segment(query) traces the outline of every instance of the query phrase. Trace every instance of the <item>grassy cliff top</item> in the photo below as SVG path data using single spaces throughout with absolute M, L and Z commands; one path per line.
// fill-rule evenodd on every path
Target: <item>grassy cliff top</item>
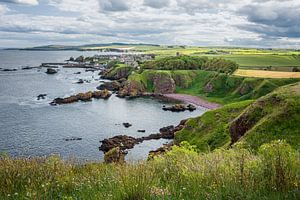
M 199 117 L 189 120 L 186 127 L 181 131 L 177 133 L 175 137 L 178 142 L 182 141 L 186 141 L 196 145 L 199 150 L 203 151 L 207 151 L 222 147 L 229 147 L 229 145 L 240 145 L 246 148 L 256 150 L 263 144 L 274 140 L 283 139 L 285 140 L 296 149 L 300 149 L 300 83 L 299 82 L 281 87 L 270 93 L 254 101 L 243 101 L 227 105 L 222 108 L 212 111 L 210 111 Z

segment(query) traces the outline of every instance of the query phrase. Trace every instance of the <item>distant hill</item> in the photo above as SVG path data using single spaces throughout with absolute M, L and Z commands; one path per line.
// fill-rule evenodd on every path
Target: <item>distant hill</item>
M 128 46 L 132 47 L 137 46 L 159 46 L 161 45 L 150 44 L 146 44 L 140 43 L 136 44 L 126 43 L 107 43 L 103 44 L 93 44 L 77 45 L 71 46 L 73 45 L 49 45 L 33 47 L 23 48 L 8 48 L 5 50 L 26 50 L 49 51 L 54 51 L 73 50 L 81 51 L 90 50 L 95 50 L 107 48 L 113 48 L 111 49 L 117 48 L 128 47 Z

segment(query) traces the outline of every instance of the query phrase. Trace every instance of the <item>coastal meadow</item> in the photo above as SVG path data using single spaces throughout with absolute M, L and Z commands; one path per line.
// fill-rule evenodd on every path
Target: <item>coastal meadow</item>
M 196 148 L 183 141 L 180 146 L 174 146 L 172 150 L 162 156 L 135 164 L 131 163 L 121 164 L 88 163 L 82 164 L 62 160 L 58 157 L 38 158 L 22 158 L 14 159 L 3 155 L 0 160 L 0 199 L 118 199 L 122 200 L 155 199 L 300 199 L 300 159 L 299 152 L 295 150 L 284 141 L 278 140 L 261 146 L 256 153 L 237 147 L 230 149 L 219 149 L 205 154 L 197 152 Z

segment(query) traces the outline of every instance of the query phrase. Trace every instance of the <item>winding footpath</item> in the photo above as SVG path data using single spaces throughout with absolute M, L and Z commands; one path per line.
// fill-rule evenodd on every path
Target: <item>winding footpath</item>
M 164 97 L 168 98 L 182 101 L 186 103 L 191 103 L 196 105 L 199 106 L 212 110 L 216 109 L 221 107 L 222 105 L 215 103 L 209 102 L 203 99 L 196 96 L 189 95 L 185 94 L 177 94 L 174 93 L 170 94 L 163 94 Z

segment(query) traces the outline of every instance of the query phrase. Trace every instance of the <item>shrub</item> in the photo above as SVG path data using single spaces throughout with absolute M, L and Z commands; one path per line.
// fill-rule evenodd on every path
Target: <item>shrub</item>
M 232 74 L 237 68 L 238 70 L 239 65 L 235 62 L 234 61 L 226 60 L 222 58 L 215 58 L 208 60 L 204 65 L 202 69 L 205 70 L 212 71 L 216 71 L 221 73 Z

